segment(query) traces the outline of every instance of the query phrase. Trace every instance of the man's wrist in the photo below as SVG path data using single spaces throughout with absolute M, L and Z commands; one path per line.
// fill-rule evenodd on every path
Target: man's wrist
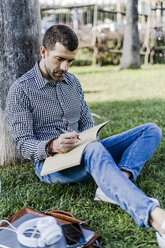
M 45 148 L 46 155 L 49 156 L 47 157 L 55 155 L 57 153 L 53 151 L 53 143 L 56 138 L 50 140 L 46 143 Z

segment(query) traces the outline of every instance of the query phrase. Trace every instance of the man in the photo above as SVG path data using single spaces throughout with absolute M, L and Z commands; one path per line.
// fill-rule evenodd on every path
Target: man
M 9 91 L 7 101 L 7 110 L 12 134 L 16 142 L 18 148 L 24 157 L 33 161 L 36 175 L 44 182 L 49 183 L 54 183 L 58 182 L 62 183 L 82 181 L 92 176 L 100 189 L 108 198 L 114 200 L 126 211 L 131 215 L 139 226 L 146 227 L 152 226 L 157 230 L 165 234 L 165 211 L 160 208 L 157 202 L 147 196 L 133 184 L 145 163 L 155 151 L 161 139 L 161 131 L 155 124 L 151 123 L 146 124 L 125 132 L 88 145 L 83 152 L 83 157 L 80 165 L 41 177 L 40 173 L 46 157 L 58 153 L 65 153 L 74 148 L 78 140 L 79 132 L 94 126 L 94 123 L 83 95 L 82 89 L 78 80 L 75 76 L 67 72 L 72 62 L 75 58 L 78 46 L 78 40 L 76 34 L 68 27 L 64 25 L 56 25 L 49 28 L 46 32 L 43 39 L 43 44 L 40 49 L 41 59 L 34 67 L 15 82 Z M 63 134 L 63 130 L 68 131 Z

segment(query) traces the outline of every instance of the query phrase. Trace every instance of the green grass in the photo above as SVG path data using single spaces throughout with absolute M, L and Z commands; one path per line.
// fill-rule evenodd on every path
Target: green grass
M 138 99 L 142 100 L 159 98 L 157 99 L 164 99 L 165 93 L 165 81 L 164 77 L 165 67 L 164 65 L 154 65 L 156 66 L 143 67 L 139 70 L 119 70 L 119 67 L 109 66 L 101 67 L 87 67 L 89 68 L 81 67 L 71 68 L 70 71 L 76 74 L 80 80 L 82 84 L 84 90 L 86 94 L 86 100 L 89 102 L 97 102 L 122 100 L 126 101 L 127 100 L 134 100 Z
M 93 180 L 80 183 L 61 185 L 48 185 L 41 182 L 34 174 L 33 165 L 29 162 L 19 164 L 11 164 L 6 168 L 0 168 L 0 178 L 2 182 L 2 191 L 0 201 L 0 218 L 7 218 L 21 208 L 26 206 L 43 211 L 44 210 L 53 209 L 64 210 L 72 213 L 77 218 L 87 221 L 90 227 L 102 235 L 104 247 L 109 248 L 147 248 L 151 247 L 154 248 L 158 247 L 156 242 L 155 231 L 152 229 L 145 229 L 138 227 L 130 216 L 123 211 L 120 207 L 111 205 L 107 203 L 93 201 L 96 185 Z M 154 122 L 160 126 L 164 135 L 165 131 L 165 81 L 164 77 L 165 67 L 156 65 L 151 67 L 144 67 L 140 70 L 133 70 L 119 71 L 117 67 L 86 67 L 82 68 L 72 67 L 70 71 L 74 73 L 81 81 L 85 92 L 85 97 L 89 105 L 91 111 L 103 117 L 100 120 L 96 118 L 96 124 L 108 119 L 112 122 L 104 128 L 100 133 L 101 139 L 109 135 L 118 133 L 147 122 Z M 165 207 L 164 187 L 165 185 L 165 172 L 164 168 L 165 158 L 165 139 L 163 134 L 162 141 L 156 152 L 144 167 L 136 183 L 145 193 L 152 197 L 158 198 L 162 207 Z

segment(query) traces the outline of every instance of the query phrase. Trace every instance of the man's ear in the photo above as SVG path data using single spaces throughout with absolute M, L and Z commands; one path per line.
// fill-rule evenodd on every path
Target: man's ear
M 43 46 L 41 46 L 40 49 L 40 54 L 43 59 L 45 59 L 46 53 L 47 53 L 47 49 Z

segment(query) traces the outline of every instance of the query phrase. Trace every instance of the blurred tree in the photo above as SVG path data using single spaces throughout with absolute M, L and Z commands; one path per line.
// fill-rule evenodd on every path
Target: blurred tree
M 140 68 L 141 64 L 140 59 L 140 46 L 139 42 L 138 23 L 138 0 L 127 0 L 126 11 L 126 16 L 127 22 L 125 30 L 124 37 L 123 51 L 120 64 L 121 69 L 128 68 Z
M 0 164 L 2 165 L 6 163 L 12 158 L 15 157 L 15 149 L 12 143 L 9 132 L 5 114 L 5 106 L 6 98 L 9 88 L 15 80 L 31 68 L 39 58 L 39 49 L 41 34 L 40 25 L 41 27 L 40 15 L 39 0 L 16 0 L 18 1 L 10 0 L 12 1 L 6 0 L 8 1 L 1 1 L 0 8 L 0 75 Z
M 120 23 L 122 19 L 121 14 L 121 0 L 117 0 L 116 4 L 117 6 L 117 22 L 119 22 Z

